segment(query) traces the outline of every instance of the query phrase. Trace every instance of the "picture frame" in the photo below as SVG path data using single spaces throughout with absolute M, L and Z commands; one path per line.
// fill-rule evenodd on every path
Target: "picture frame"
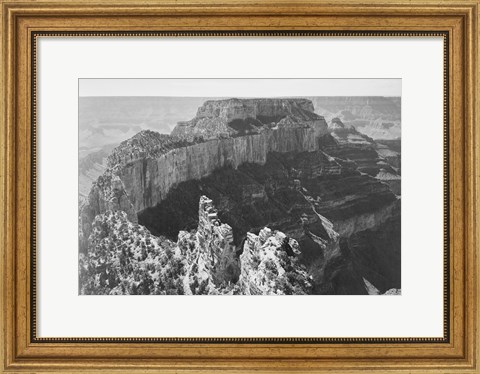
M 445 1 L 440 4 L 428 1 L 341 1 L 333 3 L 321 0 L 295 2 L 278 0 L 260 2 L 250 1 L 130 1 L 2 1 L 2 123 L 0 141 L 2 215 L 1 298 L 2 372 L 70 372 L 77 371 L 102 372 L 182 372 L 221 371 L 244 372 L 256 371 L 347 372 L 373 371 L 386 372 L 439 372 L 478 373 L 479 273 L 478 250 L 479 229 L 476 214 L 479 210 L 479 131 L 478 0 Z M 444 335 L 440 338 L 372 338 L 214 337 L 143 338 L 139 337 L 45 338 L 37 336 L 36 231 L 37 218 L 36 201 L 36 132 L 37 116 L 36 43 L 40 36 L 85 37 L 125 36 L 168 36 L 275 36 L 279 37 L 316 35 L 343 36 L 442 36 L 445 44 L 444 128 L 444 200 Z

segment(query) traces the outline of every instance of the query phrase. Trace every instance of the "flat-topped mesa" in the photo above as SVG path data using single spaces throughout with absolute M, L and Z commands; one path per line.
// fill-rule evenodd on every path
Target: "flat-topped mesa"
M 179 122 L 171 134 L 189 139 L 199 135 L 205 139 L 225 138 L 250 134 L 257 134 L 270 129 L 309 127 L 317 131 L 319 135 L 324 129 L 325 122 L 323 117 L 315 113 L 311 100 L 300 98 L 277 98 L 243 99 L 207 100 L 198 110 L 195 118 L 189 121 Z
M 208 100 L 197 111 L 197 118 L 214 117 L 219 117 L 228 122 L 237 119 L 255 118 L 264 124 L 272 122 L 277 122 L 282 118 L 291 115 L 302 117 L 306 120 L 320 118 L 314 113 L 314 108 L 311 100 L 300 98 L 264 98 L 242 99 L 232 98 L 221 100 Z

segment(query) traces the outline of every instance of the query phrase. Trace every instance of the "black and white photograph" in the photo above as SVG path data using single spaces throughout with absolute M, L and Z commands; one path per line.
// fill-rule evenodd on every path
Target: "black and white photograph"
M 289 79 L 212 79 L 131 79 L 79 79 L 78 120 L 78 142 L 79 295 L 401 295 L 401 79 L 304 79 L 289 93 Z M 385 88 L 377 95 L 369 93 L 377 86 Z M 264 95 L 266 85 L 272 87 L 268 95 Z M 309 88 L 301 96 L 302 84 Z M 158 91 L 148 89 L 155 86 L 162 88 Z

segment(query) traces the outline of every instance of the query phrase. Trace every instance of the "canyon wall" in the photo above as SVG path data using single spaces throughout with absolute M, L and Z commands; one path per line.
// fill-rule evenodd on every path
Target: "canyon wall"
M 274 151 L 279 153 L 313 151 L 319 149 L 319 139 L 328 132 L 328 127 L 323 117 L 314 113 L 311 101 L 303 99 L 230 99 L 226 100 L 207 101 L 198 109 L 197 116 L 190 121 L 178 124 L 174 135 L 166 135 L 147 130 L 140 132 L 114 149 L 108 159 L 108 168 L 93 185 L 87 198 L 80 210 L 80 248 L 85 250 L 94 217 L 108 210 L 125 210 L 133 222 L 135 214 L 159 203 L 164 200 L 171 189 L 181 183 L 191 180 L 198 180 L 225 166 L 236 168 L 245 163 L 265 164 L 269 153 Z M 229 128 L 226 134 L 218 130 L 219 126 Z
M 325 117 L 329 122 L 333 117 L 338 117 L 347 125 L 352 125 L 362 133 L 374 139 L 401 139 L 401 97 L 311 97 L 316 113 Z
M 334 114 L 345 110 L 351 118 L 346 118 L 347 122 L 350 119 L 359 118 L 373 120 L 380 118 L 386 120 L 400 120 L 401 114 L 401 97 L 363 96 L 354 97 L 342 96 L 337 96 L 333 97 L 311 97 L 309 98 L 312 102 L 317 113 L 322 114 L 326 111 L 330 112 Z
M 333 117 L 328 127 L 324 118 L 314 113 L 311 101 L 303 99 L 230 99 L 204 102 L 192 120 L 179 123 L 172 136 L 144 130 L 116 147 L 109 157 L 107 170 L 94 184 L 80 214 L 80 252 L 86 255 L 95 245 L 95 237 L 102 224 L 92 225 L 96 218 L 105 216 L 105 211 L 123 211 L 132 228 L 144 227 L 167 244 L 176 242 L 186 261 L 183 293 L 218 293 L 220 284 L 236 284 L 227 293 L 272 293 L 263 287 L 264 283 L 279 278 L 296 253 L 301 268 L 294 276 L 302 278 L 306 289 L 297 289 L 293 284 L 286 287 L 274 287 L 274 293 L 363 294 L 370 292 L 368 283 L 381 292 L 400 287 L 400 153 L 374 141 L 340 118 Z M 177 290 L 179 284 L 173 284 L 167 290 Z M 280 256 L 277 261 L 269 261 L 274 254 Z M 271 277 L 263 277 L 269 270 Z M 392 183 L 399 184 L 393 190 Z M 294 251 L 297 245 L 301 253 Z
M 214 170 L 226 166 L 236 168 L 244 163 L 265 164 L 269 152 L 292 152 L 313 151 L 318 149 L 316 138 L 316 130 L 309 127 L 301 128 L 288 128 L 266 131 L 259 134 L 223 139 L 214 139 L 204 142 L 174 149 L 155 158 L 141 158 L 127 163 L 118 170 L 118 175 L 124 184 L 125 190 L 137 212 L 161 202 L 167 195 L 171 188 L 182 182 L 194 179 L 200 179 L 211 174 Z

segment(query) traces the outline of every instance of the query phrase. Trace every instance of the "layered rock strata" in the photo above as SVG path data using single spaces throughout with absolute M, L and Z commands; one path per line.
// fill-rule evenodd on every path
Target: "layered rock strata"
M 244 164 L 237 168 L 220 168 L 206 178 L 181 183 L 170 192 L 166 199 L 156 206 L 140 212 L 139 221 L 155 233 L 175 238 L 178 232 L 186 228 L 193 229 L 197 226 L 195 205 L 202 194 L 206 194 L 218 203 L 218 218 L 232 226 L 236 250 L 241 252 L 249 232 L 258 233 L 266 226 L 278 230 L 298 242 L 302 252 L 299 259 L 314 277 L 314 285 L 323 285 L 314 292 L 323 293 L 340 293 L 353 294 L 366 292 L 360 277 L 336 283 L 336 279 L 329 271 L 333 265 L 329 265 L 326 272 L 320 272 L 326 263 L 339 264 L 339 256 L 348 261 L 345 251 L 340 251 L 340 237 L 344 238 L 366 230 L 374 230 L 389 221 L 390 217 L 398 214 L 400 200 L 390 191 L 389 186 L 374 178 L 360 173 L 350 163 L 327 156 L 322 151 L 298 153 L 270 153 L 266 165 Z M 376 284 L 376 277 L 371 281 L 382 290 L 384 286 L 397 287 L 398 278 L 393 277 L 384 283 Z M 399 262 L 393 261 L 381 269 L 384 273 L 400 274 L 390 266 L 399 266 Z M 391 242 L 387 246 L 383 252 L 377 252 L 369 260 L 374 267 L 374 257 L 390 255 Z M 371 273 L 363 274 L 366 268 L 356 262 L 348 266 L 359 267 L 358 273 L 372 279 Z M 360 259 L 364 254 L 369 258 L 367 249 L 355 256 Z M 389 225 L 400 225 L 397 221 Z M 400 241 L 400 237 L 395 237 L 395 241 Z M 379 243 L 387 239 L 381 238 Z M 356 283 L 363 286 L 357 288 Z M 375 235 L 381 234 L 375 230 Z
M 257 134 L 225 139 L 216 139 L 173 149 L 156 157 L 142 157 L 123 164 L 117 170 L 117 174 L 124 184 L 127 193 L 136 211 L 140 211 L 148 207 L 154 206 L 165 198 L 172 187 L 182 182 L 194 179 L 200 179 L 209 175 L 216 169 L 226 166 L 236 168 L 242 164 L 246 163 L 265 164 L 268 153 L 273 152 L 314 151 L 317 147 L 313 129 L 308 127 L 289 128 L 266 131 L 261 134 Z
M 319 135 L 324 129 L 324 118 L 314 113 L 312 101 L 305 99 L 237 99 L 232 99 L 206 101 L 198 110 L 195 118 L 189 121 L 179 122 L 172 132 L 172 135 L 190 139 L 196 136 L 200 136 L 204 139 L 214 139 L 262 132 L 273 127 L 296 127 L 303 124 L 317 130 Z
M 182 292 L 187 294 L 220 293 L 276 294 L 289 293 L 345 294 L 380 293 L 400 286 L 399 235 L 400 153 L 389 147 L 389 142 L 380 144 L 334 117 L 328 127 L 323 118 L 315 114 L 309 100 L 299 99 L 232 100 L 206 101 L 193 120 L 180 124 L 173 137 L 144 130 L 116 148 L 109 158 L 109 166 L 93 187 L 80 214 L 80 243 L 83 254 L 92 249 L 91 241 L 92 223 L 108 211 L 124 211 L 129 222 L 134 224 L 138 221 L 157 237 L 168 236 L 164 243 L 171 243 L 186 261 L 182 266 Z M 296 286 L 281 276 L 283 270 L 298 262 Z M 383 232 L 392 232 L 391 240 Z M 270 272 L 267 280 L 264 276 L 265 270 Z M 275 282 L 275 276 L 282 280 L 281 284 Z M 212 204 L 217 201 L 218 211 Z
M 137 212 L 156 205 L 164 199 L 173 187 L 184 181 L 200 179 L 209 175 L 216 169 L 226 166 L 236 168 L 245 163 L 265 164 L 269 152 L 283 152 L 313 151 L 318 149 L 318 138 L 328 132 L 327 125 L 323 118 L 310 111 L 313 107 L 307 99 L 262 99 L 240 100 L 231 100 L 209 101 L 199 109 L 199 113 L 189 126 L 190 132 L 188 136 L 180 130 L 174 132 L 177 136 L 164 135 L 149 131 L 142 131 L 116 148 L 109 157 L 107 170 L 93 185 L 86 202 L 80 209 L 81 251 L 85 248 L 84 243 L 89 234 L 90 227 L 96 215 L 104 213 L 108 209 L 123 209 L 131 216 L 131 212 Z M 217 133 L 217 138 L 208 137 L 209 132 L 216 133 L 216 121 L 239 120 L 249 118 L 259 122 L 255 132 L 249 135 L 222 137 Z M 122 184 L 120 193 L 110 182 L 118 181 Z M 201 119 L 203 126 L 196 134 L 197 125 Z M 269 121 L 278 120 L 265 125 L 260 120 L 266 121 L 267 117 Z M 236 104 L 245 102 L 241 107 Z M 186 127 L 180 123 L 179 128 Z

